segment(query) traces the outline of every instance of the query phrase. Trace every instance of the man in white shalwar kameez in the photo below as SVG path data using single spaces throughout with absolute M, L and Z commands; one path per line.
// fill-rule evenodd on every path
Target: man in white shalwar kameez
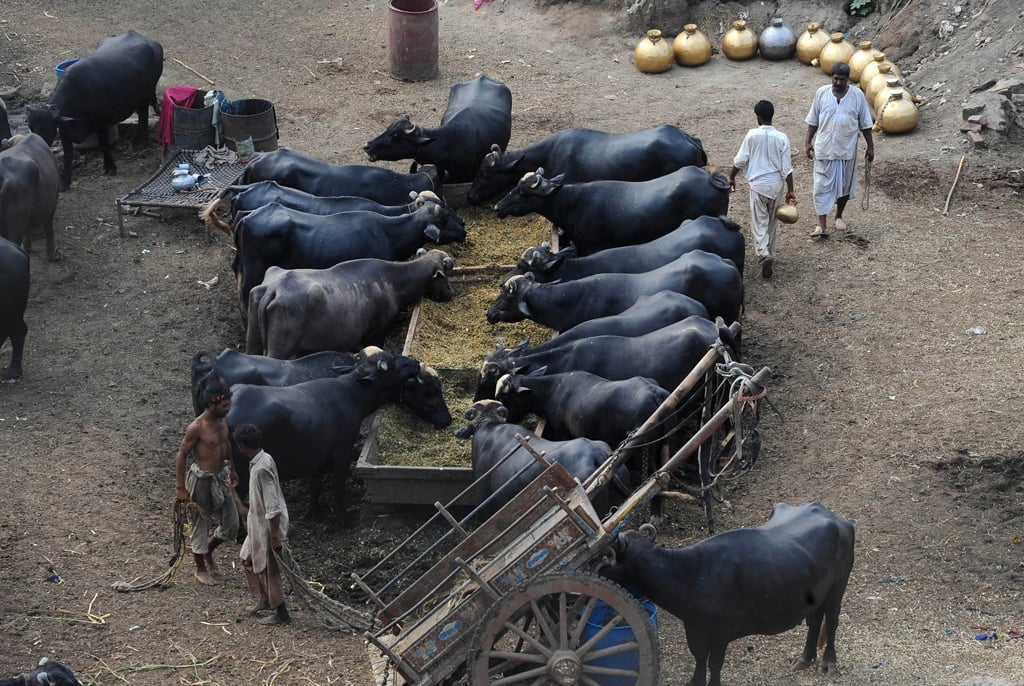
M 849 65 L 839 62 L 831 68 L 832 83 L 817 90 L 805 121 L 808 125 L 805 147 L 808 158 L 814 160 L 813 193 L 817 222 L 811 237 L 823 237 L 828 235 L 827 216 L 832 207 L 836 207 L 835 228 L 846 231 L 847 225 L 842 215 L 849 199 L 856 196 L 856 174 L 858 133 L 862 134 L 866 142 L 865 160 L 870 163 L 874 157 L 872 130 L 873 122 L 864 93 L 858 88 L 849 86 Z
M 286 540 L 289 520 L 275 462 L 269 454 L 262 450 L 260 429 L 253 424 L 242 424 L 235 428 L 233 436 L 242 453 L 249 457 L 249 506 L 247 520 L 247 535 L 240 552 L 247 586 L 251 590 L 260 594 L 260 600 L 248 610 L 254 615 L 268 610 L 274 613 L 257 620 L 261 624 L 274 625 L 290 622 L 290 617 L 284 601 L 281 571 L 273 551 L 280 550 Z
M 735 157 L 729 176 L 730 187 L 735 191 L 735 177 L 742 170 L 748 182 L 752 232 L 755 242 L 755 250 L 764 278 L 771 278 L 775 253 L 777 221 L 776 211 L 784 202 L 796 199 L 793 187 L 793 173 L 790 143 L 786 134 L 773 127 L 774 105 L 766 99 L 755 103 L 754 111 L 759 126 L 748 131 Z

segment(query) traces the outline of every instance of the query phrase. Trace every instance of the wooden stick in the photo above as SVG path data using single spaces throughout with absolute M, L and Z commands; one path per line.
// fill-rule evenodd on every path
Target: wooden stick
M 942 214 L 943 216 L 947 215 L 951 198 L 961 173 L 966 156 L 962 154 L 953 183 L 949 191 Z
M 206 81 L 208 83 L 215 86 L 215 82 L 181 61 L 176 58 L 171 58 L 174 62 L 185 68 Z

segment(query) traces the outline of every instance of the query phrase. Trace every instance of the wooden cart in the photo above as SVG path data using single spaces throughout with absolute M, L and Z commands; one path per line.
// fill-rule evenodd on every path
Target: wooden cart
M 519 440 L 545 467 L 538 478 L 472 531 L 473 512 L 458 521 L 444 504 L 434 503 L 439 513 L 369 572 L 352 577 L 376 606 L 374 628 L 365 633 L 378 686 L 453 684 L 598 684 L 619 683 L 653 686 L 658 683 L 659 665 L 658 637 L 648 610 L 622 588 L 596 574 L 617 534 L 627 525 L 637 525 L 651 499 L 667 487 L 673 473 L 696 453 L 703 474 L 727 476 L 727 470 L 754 463 L 759 443 L 757 408 L 770 370 L 757 371 L 727 360 L 724 346 L 716 345 L 653 415 L 617 449 L 594 475 L 582 484 Z M 701 382 L 710 389 L 699 411 L 704 417 L 690 439 L 619 507 L 602 520 L 592 506 L 589 495 L 604 487 L 631 447 L 642 442 L 647 432 L 673 414 L 698 392 Z M 441 523 L 447 530 L 397 575 L 375 586 L 370 581 L 386 562 Z M 711 494 L 714 484 L 705 481 L 704 494 Z

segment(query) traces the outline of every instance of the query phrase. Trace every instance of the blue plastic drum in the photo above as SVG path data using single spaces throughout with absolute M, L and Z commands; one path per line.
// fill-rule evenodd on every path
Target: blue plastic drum
M 635 649 L 592 660 L 587 660 L 585 664 L 597 666 L 634 671 L 639 669 L 639 651 Z M 616 613 L 614 609 L 602 601 L 598 600 L 581 636 L 581 643 L 584 643 L 599 632 Z M 606 648 L 633 641 L 635 637 L 632 628 L 627 624 L 615 627 L 597 642 L 593 649 Z M 594 681 L 602 686 L 633 686 L 635 682 L 629 678 L 605 675 L 589 675 Z M 657 629 L 657 607 L 649 600 L 639 601 L 656 631 Z
M 69 67 L 79 61 L 79 57 L 61 62 L 57 65 L 56 65 L 55 69 L 58 79 L 62 78 Z

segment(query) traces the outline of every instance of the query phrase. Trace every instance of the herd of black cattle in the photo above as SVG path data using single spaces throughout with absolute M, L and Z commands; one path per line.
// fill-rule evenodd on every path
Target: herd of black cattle
M 585 479 L 633 429 L 643 423 L 718 340 L 739 352 L 727 323 L 740 320 L 743 304 L 744 238 L 736 223 L 727 218 L 730 188 L 725 176 L 708 170 L 701 141 L 669 125 L 621 135 L 579 128 L 559 131 L 518 151 L 507 150 L 513 124 L 510 88 L 483 75 L 454 86 L 439 128 L 423 128 L 404 115 L 364 147 L 370 161 L 412 159 L 414 168 L 406 174 L 373 165 L 336 165 L 286 148 L 254 156 L 239 181 L 204 210 L 205 220 L 234 237 L 239 309 L 247 327 L 246 351 L 196 352 L 192 365 L 193 402 L 199 414 L 212 379 L 225 382 L 234 392 L 228 423 L 258 425 L 284 479 L 309 478 L 311 506 L 316 513 L 322 476 L 333 473 L 336 518 L 345 519 L 344 489 L 362 421 L 384 403 L 400 403 L 438 428 L 452 423 L 438 374 L 424 362 L 378 347 L 400 313 L 424 297 L 443 302 L 452 300 L 453 258 L 423 245 L 465 241 L 466 225 L 444 201 L 444 184 L 470 183 L 469 202 L 495 201 L 498 218 L 539 213 L 557 225 L 567 246 L 555 251 L 548 244 L 526 247 L 486 315 L 489 322 L 531 319 L 560 333 L 539 345 L 496 349 L 482 362 L 476 398 L 458 435 L 473 439 L 473 467 L 480 474 L 516 445 L 515 433 L 534 435 L 516 423 L 532 412 L 546 419 L 545 436 L 533 441 L 574 476 Z M 116 173 L 105 130 L 136 110 L 140 136 L 148 136 L 146 107 L 156 107 L 155 89 L 162 71 L 162 47 L 131 31 L 102 41 L 97 51 L 70 67 L 46 107 L 28 108 L 31 133 L 12 137 L 6 129 L 0 156 L 0 342 L 10 337 L 14 353 L 4 379 L 16 381 L 21 371 L 29 277 L 30 235 L 43 231 L 50 259 L 58 259 L 52 227 L 59 189 L 70 185 L 73 142 L 97 132 L 107 173 Z M 769 607 L 741 607 L 722 597 L 719 617 L 696 614 L 683 597 L 687 584 L 649 582 L 648 595 L 687 621 L 688 636 L 715 633 L 689 642 L 698 662 L 693 683 L 703 683 L 708 659 L 715 684 L 727 642 L 748 633 L 777 633 L 807 619 L 813 634 L 825 619 L 829 641 L 824 660 L 832 664 L 839 606 L 852 563 L 852 527 L 819 505 L 788 509 L 757 530 L 760 540 L 733 543 L 727 576 L 757 566 L 777 584 L 756 599 Z M 483 483 L 484 510 L 492 511 L 529 477 L 521 468 L 534 462 L 522 449 Z M 651 564 L 680 566 L 623 538 L 617 574 L 641 583 Z M 621 471 L 597 507 L 603 510 L 629 490 L 629 471 Z M 801 578 L 789 567 L 809 550 L 814 561 Z M 49 148 L 59 134 L 65 156 L 62 175 Z M 815 659 L 814 641 L 810 636 L 802 659 Z M 738 598 L 762 582 L 750 577 Z M 762 568 L 770 557 L 779 569 Z

